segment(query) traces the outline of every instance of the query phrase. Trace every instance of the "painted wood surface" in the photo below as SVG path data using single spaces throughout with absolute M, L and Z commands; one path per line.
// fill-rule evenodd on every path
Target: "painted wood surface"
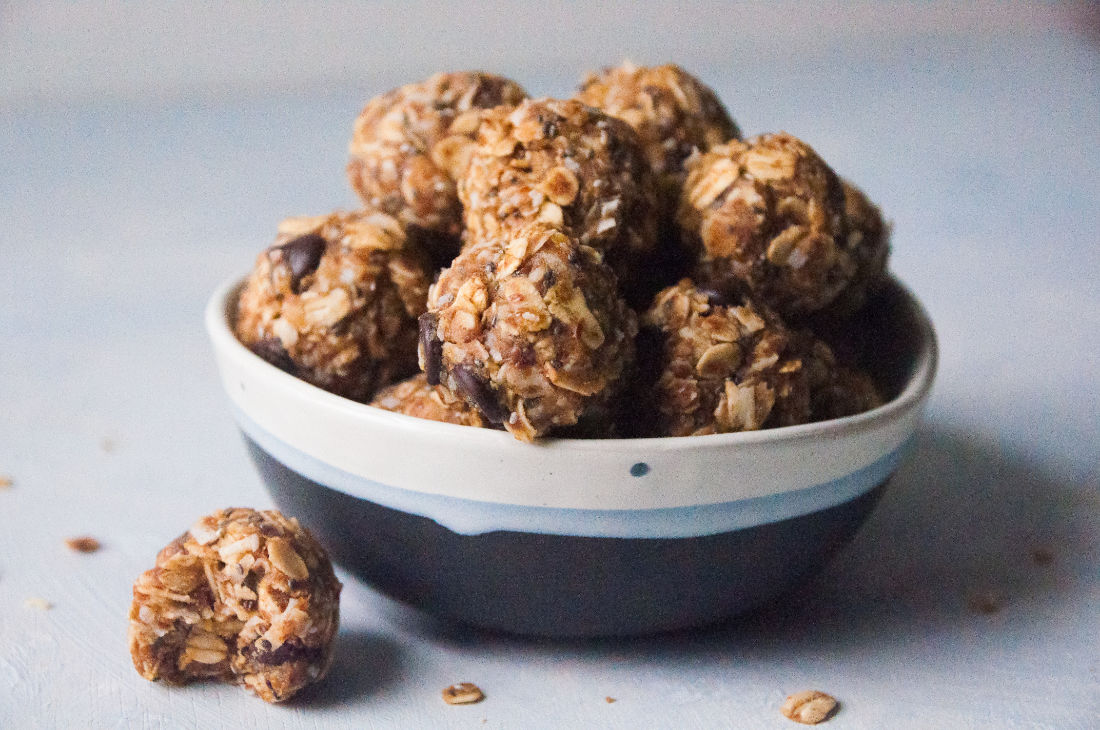
M 508 26 L 486 10 L 449 22 L 412 3 L 404 27 L 394 6 L 341 6 L 307 17 L 301 8 L 268 13 L 243 2 L 212 16 L 177 10 L 163 16 L 128 3 L 98 14 L 87 4 L 7 4 L 0 12 L 0 262 L 4 271 L 0 320 L 0 473 L 14 479 L 0 497 L 0 728 L 793 727 L 777 711 L 787 693 L 813 688 L 835 695 L 842 707 L 826 728 L 1091 728 L 1100 719 L 1100 416 L 1100 246 L 1100 52 L 1095 15 L 1070 7 L 977 6 L 954 14 L 949 6 L 918 3 L 890 14 L 870 6 L 825 6 L 808 19 L 800 9 L 696 3 L 681 14 L 615 5 L 553 16 L 584 27 L 574 36 L 545 31 L 558 56 L 542 54 L 529 35 L 544 25 L 532 8 L 507 8 Z M 249 266 L 281 217 L 355 205 L 341 174 L 352 120 L 366 97 L 442 66 L 482 65 L 514 76 L 535 93 L 567 94 L 584 68 L 626 56 L 641 62 L 679 60 L 715 86 L 746 133 L 784 129 L 804 137 L 842 174 L 861 185 L 895 223 L 893 269 L 927 305 L 943 346 L 940 376 L 915 451 L 854 543 L 824 573 L 784 601 L 748 618 L 707 630 L 635 640 L 553 643 L 490 635 L 428 621 L 347 578 L 336 667 L 330 680 L 286 707 L 270 707 L 234 687 L 173 689 L 144 682 L 131 668 L 124 639 L 131 584 L 160 548 L 199 515 L 227 505 L 269 505 L 232 422 L 202 327 L 202 305 L 217 283 Z M 467 708 L 446 706 L 439 691 L 458 680 L 476 682 L 488 698 Z M 71 553 L 62 540 L 86 533 L 103 541 L 96 554 Z M 475 21 L 493 32 L 492 48 L 469 43 Z

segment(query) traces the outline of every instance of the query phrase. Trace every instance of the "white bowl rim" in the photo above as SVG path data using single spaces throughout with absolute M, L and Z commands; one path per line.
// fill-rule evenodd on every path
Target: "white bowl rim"
M 582 452 L 612 448 L 623 455 L 635 450 L 640 455 L 707 446 L 718 448 L 766 442 L 778 442 L 865 429 L 881 421 L 891 420 L 922 403 L 932 387 L 938 365 L 938 345 L 933 325 L 921 303 L 905 285 L 892 276 L 891 281 L 902 293 L 916 320 L 917 330 L 914 334 L 918 348 L 914 366 L 902 390 L 894 398 L 875 408 L 855 415 L 818 422 L 759 430 L 685 437 L 658 437 L 595 439 L 559 438 L 554 437 L 538 439 L 532 444 L 547 449 Z M 319 407 L 339 410 L 384 428 L 389 423 L 407 428 L 413 423 L 420 429 L 456 439 L 492 444 L 531 446 L 517 440 L 505 431 L 464 426 L 417 418 L 360 403 L 326 391 L 278 369 L 251 351 L 238 340 L 228 320 L 239 291 L 248 277 L 235 276 L 226 280 L 214 291 L 205 309 L 205 326 L 215 347 L 251 358 L 254 368 L 277 370 L 272 375 L 283 378 L 285 387 L 297 390 L 298 396 L 314 402 Z

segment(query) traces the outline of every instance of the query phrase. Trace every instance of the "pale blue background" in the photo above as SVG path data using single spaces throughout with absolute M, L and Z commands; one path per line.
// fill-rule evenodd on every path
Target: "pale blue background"
M 482 727 L 792 727 L 776 710 L 787 693 L 814 687 L 838 696 L 843 708 L 827 727 L 1092 727 L 1100 713 L 1100 472 L 1100 244 L 1100 22 L 1090 5 L 953 4 L 683 4 L 674 9 L 626 3 L 490 4 L 442 11 L 424 3 L 68 3 L 8 2 L 0 9 L 0 471 L 17 481 L 0 499 L 0 727 Z M 746 133 L 784 129 L 804 137 L 842 174 L 862 185 L 895 223 L 893 269 L 923 300 L 940 330 L 941 372 L 916 448 L 865 530 L 826 572 L 780 606 L 716 629 L 641 640 L 559 644 L 490 636 L 425 621 L 348 579 L 336 674 L 302 703 L 274 709 L 232 687 L 163 688 L 141 681 L 129 666 L 123 639 L 130 584 L 159 548 L 199 515 L 225 505 L 269 505 L 232 424 L 201 325 L 202 304 L 218 282 L 247 269 L 282 217 L 355 205 L 342 173 L 351 121 L 367 97 L 439 69 L 479 66 L 513 76 L 535 94 L 569 94 L 584 69 L 624 58 L 642 62 L 678 61 L 714 86 Z M 443 706 L 438 691 L 454 681 L 475 681 L 489 694 L 485 703 L 463 709 Z M 87 532 L 106 545 L 95 555 L 70 555 L 61 540 Z M 27 597 L 46 597 L 55 607 L 45 613 L 23 606 Z M 967 607 L 988 598 L 1001 607 L 990 616 Z M 1033 560 L 1035 549 L 1049 550 L 1051 563 Z

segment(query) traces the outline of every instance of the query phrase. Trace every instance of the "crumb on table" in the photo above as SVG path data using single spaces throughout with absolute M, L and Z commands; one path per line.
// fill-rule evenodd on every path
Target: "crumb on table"
M 68 538 L 64 541 L 66 546 L 71 550 L 82 553 L 89 553 L 98 551 L 101 547 L 101 543 L 96 538 L 89 536 L 79 536 Z

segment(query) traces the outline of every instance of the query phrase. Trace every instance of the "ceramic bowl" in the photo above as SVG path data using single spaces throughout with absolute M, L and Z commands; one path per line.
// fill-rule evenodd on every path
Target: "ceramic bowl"
M 322 541 L 337 562 L 384 593 L 435 614 L 495 630 L 557 637 L 638 634 L 706 624 L 743 612 L 775 597 L 817 570 L 865 521 L 910 444 L 936 370 L 936 342 L 930 321 L 912 294 L 892 281 L 856 328 L 867 365 L 889 399 L 882 407 L 851 417 L 773 430 L 681 438 L 587 440 L 555 438 L 525 445 L 504 432 L 433 422 L 384 411 L 325 392 L 265 362 L 237 342 L 231 330 L 241 279 L 224 284 L 208 302 L 206 324 L 232 410 L 265 483 L 279 509 L 298 518 Z

